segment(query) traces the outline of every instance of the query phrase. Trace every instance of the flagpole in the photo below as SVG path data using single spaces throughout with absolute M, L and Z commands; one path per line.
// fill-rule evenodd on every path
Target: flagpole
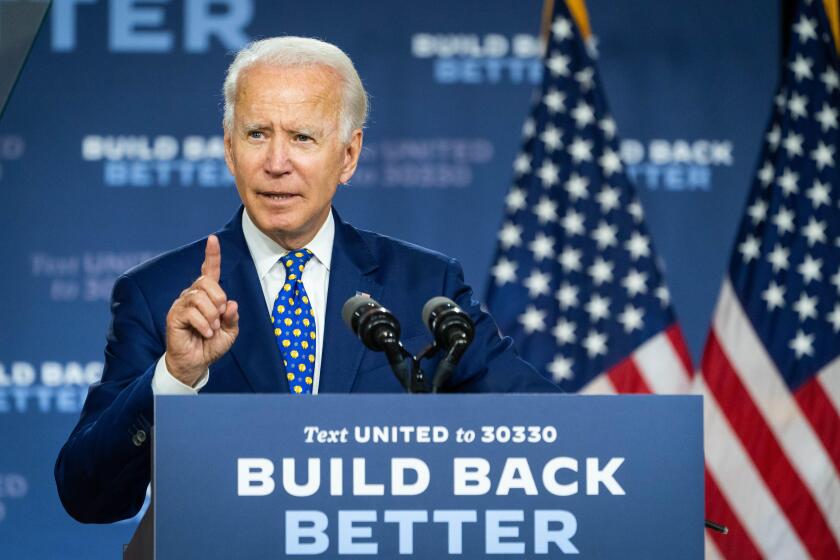
M 728 534 L 729 530 L 726 526 L 713 522 L 705 518 L 704 523 L 705 527 L 713 530 L 722 534 Z
M 840 52 L 840 0 L 823 0 L 825 10 L 833 37 L 835 46 L 839 54 Z
M 547 45 L 553 11 L 554 9 L 554 0 L 544 0 L 542 12 L 540 32 L 540 40 L 544 51 Z

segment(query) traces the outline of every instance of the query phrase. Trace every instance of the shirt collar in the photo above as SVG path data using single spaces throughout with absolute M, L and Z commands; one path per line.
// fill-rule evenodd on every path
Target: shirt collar
M 245 208 L 242 215 L 242 228 L 245 239 L 255 265 L 258 276 L 261 280 L 279 260 L 283 256 L 290 252 L 278 244 L 259 229 L 254 223 Z M 313 239 L 304 248 L 310 249 L 315 257 L 329 272 L 335 231 L 335 225 L 331 209 L 329 215 Z

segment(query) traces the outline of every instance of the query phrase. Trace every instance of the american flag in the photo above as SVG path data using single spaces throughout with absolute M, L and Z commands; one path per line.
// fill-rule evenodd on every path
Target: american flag
M 707 535 L 707 557 L 747 558 L 840 558 L 840 416 L 840 296 L 840 178 L 837 161 L 840 84 L 838 59 L 822 2 L 801 1 L 793 20 L 789 51 L 751 192 L 716 308 L 697 381 L 705 403 L 707 516 L 731 527 L 729 536 Z
M 566 390 L 602 393 L 629 392 L 681 393 L 690 389 L 691 368 L 687 350 L 671 309 L 669 296 L 643 218 L 642 208 L 619 157 L 615 122 L 610 116 L 592 56 L 564 1 L 556 0 L 544 60 L 544 78 L 523 130 L 523 146 L 514 164 L 514 183 L 506 198 L 506 211 L 491 275 L 487 300 L 504 334 L 514 337 L 519 353 Z

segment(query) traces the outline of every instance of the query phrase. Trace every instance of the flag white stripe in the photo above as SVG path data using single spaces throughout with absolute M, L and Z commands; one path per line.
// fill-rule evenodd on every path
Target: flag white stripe
M 704 396 L 705 449 L 707 466 L 733 511 L 763 556 L 775 558 L 809 558 L 808 554 L 799 538 L 762 479 L 721 410 L 716 400 L 707 387 L 701 375 L 695 378 L 695 391 Z
M 660 394 L 685 394 L 690 388 L 690 374 L 685 368 L 668 336 L 663 332 L 649 340 L 642 345 L 633 353 L 632 357 L 637 369 L 644 379 L 652 392 Z
M 821 370 L 817 377 L 818 382 L 826 394 L 836 410 L 840 413 L 840 357 L 831 362 Z
M 758 338 L 727 278 L 723 284 L 720 297 L 713 321 L 716 335 L 733 368 L 737 373 L 768 426 L 820 509 L 836 540 L 840 542 L 840 479 L 832 461 L 812 427 L 804 416 L 762 343 Z
M 614 386 L 610 380 L 607 374 L 603 373 L 592 380 L 578 392 L 582 394 L 598 395 L 599 394 L 603 395 L 616 394 L 617 392 Z
M 723 557 L 712 539 L 709 534 L 709 530 L 705 530 L 704 541 L 705 539 L 705 560 L 723 560 Z

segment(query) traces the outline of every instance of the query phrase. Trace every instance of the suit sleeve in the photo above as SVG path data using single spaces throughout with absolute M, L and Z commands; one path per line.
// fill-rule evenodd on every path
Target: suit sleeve
M 496 323 L 473 296 L 472 289 L 464 283 L 462 268 L 456 260 L 450 259 L 446 271 L 444 282 L 444 293 L 459 305 L 475 322 L 475 336 L 446 389 L 455 392 L 523 393 L 542 392 L 560 392 L 559 388 L 544 377 L 532 366 L 519 357 L 511 338 L 502 336 Z
M 128 518 L 136 514 L 142 506 L 150 479 L 150 444 L 153 415 L 153 394 L 151 385 L 156 363 L 165 350 L 165 341 L 155 327 L 147 300 L 133 279 L 124 275 L 115 284 L 111 302 L 112 320 L 108 335 L 102 380 L 90 387 L 79 421 L 59 454 L 55 467 L 55 479 L 62 503 L 69 514 L 79 521 L 89 523 L 106 523 Z

